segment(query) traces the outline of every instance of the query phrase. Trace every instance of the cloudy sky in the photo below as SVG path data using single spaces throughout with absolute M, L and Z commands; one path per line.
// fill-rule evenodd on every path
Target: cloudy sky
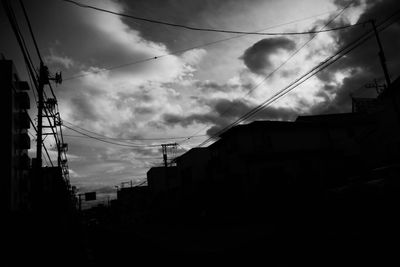
M 267 99 L 301 75 L 371 28 L 370 24 L 352 27 L 345 30 L 320 33 L 316 35 L 293 35 L 277 36 L 245 35 L 197 31 L 140 21 L 81 7 L 59 0 L 25 1 L 42 55 L 51 72 L 62 71 L 64 82 L 55 89 L 59 102 L 61 115 L 65 125 L 86 134 L 110 142 L 105 143 L 64 128 L 65 138 L 69 145 L 69 163 L 72 183 L 82 192 L 94 190 L 103 195 L 115 193 L 115 185 L 132 180 L 135 185 L 144 180 L 148 169 L 161 163 L 161 143 L 179 142 L 178 154 L 199 144 L 216 132 Z M 137 0 L 133 1 L 101 0 L 77 0 L 78 2 L 125 14 L 192 27 L 257 32 L 294 32 L 318 30 L 335 18 L 326 28 L 352 24 L 374 18 L 378 24 L 400 8 L 399 0 L 355 0 L 346 10 L 341 10 L 351 2 L 344 0 L 197 0 Z M 384 81 L 377 54 L 376 40 L 371 39 L 348 55 L 254 116 L 250 119 L 293 120 L 299 115 L 350 111 L 350 92 L 357 96 L 374 96 L 375 90 L 362 87 L 374 79 Z M 398 20 L 381 33 L 391 79 L 398 77 L 400 70 L 400 25 Z M 21 77 L 28 79 L 18 46 L 2 9 L 0 24 L 2 39 L 0 50 L 6 58 L 14 61 Z M 31 49 L 34 61 L 38 64 L 18 3 L 13 3 L 20 25 Z

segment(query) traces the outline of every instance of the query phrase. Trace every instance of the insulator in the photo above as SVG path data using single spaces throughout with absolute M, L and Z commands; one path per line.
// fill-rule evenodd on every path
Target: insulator
M 61 149 L 63 152 L 67 152 L 68 150 L 68 144 L 67 143 L 63 143 L 62 145 L 61 143 Z
M 57 103 L 57 100 L 53 98 L 50 98 L 46 100 L 45 103 L 46 107 L 49 109 L 54 110 Z
M 60 72 L 55 74 L 55 78 L 54 79 L 56 84 L 61 84 L 62 82 L 62 73 Z

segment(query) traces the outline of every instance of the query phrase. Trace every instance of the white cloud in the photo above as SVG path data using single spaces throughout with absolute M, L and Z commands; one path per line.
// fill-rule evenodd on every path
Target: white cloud
M 107 58 L 106 66 L 111 63 L 113 65 L 134 62 L 162 55 L 166 55 L 170 53 L 166 46 L 163 44 L 144 39 L 138 31 L 130 27 L 122 21 L 121 17 L 100 12 L 88 12 L 85 21 L 99 37 L 100 41 L 93 43 L 89 54 L 97 58 L 97 62 L 104 65 L 104 62 L 98 62 L 98 60 L 107 55 L 113 55 Z M 128 74 L 130 83 L 138 85 L 142 84 L 148 81 L 164 83 L 172 82 L 183 74 L 187 69 L 186 62 L 180 58 L 174 55 L 161 57 L 155 61 L 151 61 L 138 65 L 134 64 L 115 70 L 110 74 L 109 78 L 119 79 L 125 79 Z M 120 4 L 114 1 L 101 1 L 101 6 L 109 10 L 120 12 L 124 12 L 124 7 Z M 87 71 L 91 72 L 94 71 L 89 68 Z M 94 3 L 99 6 L 96 0 Z M 113 90 L 119 90 L 117 87 Z
M 316 64 L 335 49 L 335 41 L 329 33 L 318 37 L 305 49 L 284 66 L 275 76 L 260 85 L 251 95 L 245 89 L 250 83 L 254 87 L 264 78 L 246 71 L 238 58 L 252 43 L 245 40 L 218 46 L 207 49 L 192 49 L 180 55 L 169 55 L 171 51 L 164 44 L 145 39 L 141 33 L 128 25 L 118 16 L 84 9 L 81 20 L 94 32 L 95 38 L 84 43 L 80 49 L 87 55 L 78 66 L 84 76 L 73 83 L 73 88 L 63 92 L 62 111 L 63 118 L 90 130 L 114 137 L 144 136 L 149 138 L 156 137 L 191 135 L 201 129 L 207 130 L 206 126 L 201 124 L 186 128 L 178 126 L 169 128 L 161 123 L 162 114 L 186 114 L 207 112 L 209 108 L 197 101 L 193 97 L 208 99 L 218 98 L 233 99 L 242 98 L 253 104 L 258 104 L 286 85 L 299 75 Z M 90 161 L 85 158 L 80 169 L 76 168 L 78 161 L 72 160 L 71 165 L 83 175 L 89 174 L 94 177 L 90 182 L 114 184 L 128 176 L 143 175 L 153 160 L 140 160 L 141 153 L 134 149 L 130 151 L 109 145 L 93 142 L 81 142 L 76 149 L 82 151 L 96 146 L 99 157 Z M 320 100 L 316 96 L 321 84 L 317 79 L 312 79 L 292 94 L 287 96 L 274 105 L 302 109 L 302 103 L 316 103 Z M 194 85 L 194 81 L 206 79 L 240 89 L 215 92 L 205 94 L 197 91 Z M 118 1 L 89 1 L 93 5 L 119 12 L 124 12 L 124 7 Z M 127 65 L 123 67 L 106 70 L 111 66 L 121 65 L 161 55 L 168 55 L 144 63 Z M 68 68 L 79 64 L 67 60 L 63 57 L 54 55 L 52 60 L 56 61 Z M 272 58 L 274 65 L 278 65 L 290 55 L 286 51 Z M 143 158 L 158 156 L 160 151 L 155 149 Z M 295 42 L 301 45 L 306 39 L 299 39 Z M 313 57 L 307 57 L 311 50 Z M 113 163 L 105 164 L 106 160 Z M 106 174 L 107 171 L 115 173 Z
M 74 179 L 77 178 L 81 178 L 84 176 L 82 176 L 75 171 L 73 169 L 69 168 L 69 173 L 70 177 Z
M 191 65 L 195 65 L 199 64 L 204 57 L 207 53 L 205 49 L 191 49 L 191 50 L 184 52 L 181 57 L 184 62 Z
M 44 61 L 49 65 L 60 65 L 64 67 L 66 69 L 70 69 L 73 65 L 74 67 L 74 61 L 70 58 L 66 56 L 63 56 L 57 55 L 54 49 L 50 48 L 50 55 L 48 55 L 44 57 Z
M 171 84 L 178 83 L 182 84 L 191 79 L 195 70 L 194 66 L 200 62 L 206 53 L 205 49 L 193 49 L 182 54 L 182 56 L 171 55 L 141 64 L 114 69 L 109 71 L 101 66 L 112 64 L 107 61 L 89 65 L 88 62 L 84 63 L 87 67 L 80 72 L 83 76 L 74 86 L 80 89 L 74 89 L 65 97 L 63 105 L 63 116 L 66 120 L 84 124 L 86 128 L 105 134 L 113 136 L 125 135 L 134 132 L 139 135 L 149 133 L 149 125 L 155 125 L 163 113 L 182 113 L 187 103 L 179 101 L 182 96 L 181 90 L 176 89 Z M 113 58 L 127 62 L 159 55 L 165 55 L 171 53 L 164 44 L 154 42 L 144 39 L 138 31 L 130 27 L 122 21 L 120 17 L 100 12 L 87 12 L 84 18 L 86 24 L 100 36 L 101 42 L 92 43 L 87 52 L 101 59 L 104 54 L 113 55 Z M 124 7 L 119 3 L 112 1 L 95 2 L 96 6 L 119 12 L 124 11 Z

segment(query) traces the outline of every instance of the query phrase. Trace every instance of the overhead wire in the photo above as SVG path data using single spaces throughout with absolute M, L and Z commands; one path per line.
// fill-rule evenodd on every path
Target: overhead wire
M 304 48 L 313 40 L 314 40 L 317 35 L 313 35 L 313 36 L 297 49 L 277 67 L 273 70 L 267 75 L 259 82 L 249 90 L 248 91 L 243 97 L 247 97 L 249 95 L 253 92 L 267 80 L 270 78 L 279 70 L 286 64 L 297 54 Z M 353 4 L 354 0 L 344 7 L 331 19 L 320 29 L 323 29 L 333 22 L 336 18 L 343 14 L 343 12 Z M 233 105 L 231 105 L 223 111 L 221 113 L 219 116 L 223 117 L 226 114 L 233 108 Z M 194 133 L 194 135 L 196 135 L 201 132 L 205 130 L 209 126 L 204 126 L 206 127 L 202 128 Z M 188 138 L 182 142 L 185 142 L 191 139 L 191 137 Z M 218 130 L 217 135 L 220 131 L 224 130 L 223 129 L 219 131 Z
M 228 33 L 240 33 L 240 32 L 236 32 L 228 31 Z M 70 2 L 75 2 L 73 1 L 69 1 L 65 0 L 63 1 Z M 245 32 L 241 32 L 241 35 L 242 34 L 246 33 Z M 63 124 L 64 127 L 68 128 L 70 127 L 68 127 L 64 125 Z M 90 138 L 93 138 L 93 136 L 90 136 Z M 78 132 L 81 134 L 83 134 L 83 133 Z M 251 33 L 247 33 L 245 34 L 249 34 Z M 100 140 L 103 141 L 104 143 L 104 140 Z M 156 139 L 159 140 L 161 139 Z M 117 144 L 120 145 L 122 144 Z M 22 2 L 21 0 L 20 2 Z M 211 28 L 210 30 L 212 30 Z M 321 30 L 320 32 L 322 32 Z M 317 33 L 316 31 L 315 33 Z M 213 31 L 214 31 L 214 30 L 213 29 Z M 309 31 L 309 33 L 310 33 L 310 32 Z M 353 47 L 353 49 L 354 49 L 354 48 Z M 314 75 L 314 74 L 313 73 L 313 75 Z M 307 79 L 308 79 L 308 78 L 307 77 Z M 297 87 L 297 86 L 296 85 L 296 87 Z M 285 92 L 285 94 L 286 94 L 286 93 Z M 84 134 L 84 135 L 85 135 L 86 134 Z M 88 137 L 89 137 L 89 136 L 88 135 Z M 148 145 L 147 144 L 147 146 L 148 146 Z M 157 144 L 157 146 L 158 146 L 158 145 Z
M 45 151 L 46 154 L 52 166 L 54 166 L 51 158 L 48 151 L 46 146 L 42 142 L 42 146 Z M 37 129 L 29 114 L 28 113 L 26 109 L 25 111 L 27 116 L 35 132 L 37 133 Z M 32 135 L 33 134 L 28 131 L 28 135 L 29 133 L 33 138 L 37 138 L 36 137 Z
M 23 13 L 28 25 L 29 31 L 31 35 L 38 57 L 40 61 L 40 63 L 44 63 L 43 62 L 38 45 L 34 34 L 32 28 L 30 21 L 30 20 L 27 13 L 24 5 L 23 0 L 19 0 L 19 2 L 22 8 Z
M 25 42 L 21 33 L 14 13 L 10 4 L 8 0 L 2 0 L 2 3 L 9 22 L 11 26 L 23 56 L 25 62 L 28 67 L 29 73 L 34 83 L 35 87 L 37 87 L 37 83 L 35 73 L 36 75 L 36 72 L 33 66 L 32 60 L 28 54 L 27 48 Z
M 28 68 L 28 72 L 35 86 L 36 87 L 37 87 L 36 76 L 35 78 L 36 71 L 33 66 L 33 63 L 26 45 L 26 43 L 20 30 L 17 22 L 15 14 L 8 0 L 2 0 L 2 3 L 10 24 L 13 30 L 18 43 L 22 53 L 25 63 L 26 67 Z M 29 115 L 30 114 L 27 114 L 31 123 L 37 133 L 37 130 L 32 120 Z M 43 143 L 43 146 L 48 157 L 51 163 L 53 163 L 52 162 L 46 147 L 45 147 Z
M 92 139 L 97 140 L 102 142 L 116 145 L 125 147 L 138 148 L 143 148 L 156 147 L 160 147 L 161 145 L 162 144 L 146 145 L 141 145 L 125 144 L 109 141 L 101 138 L 90 135 L 87 134 L 81 131 L 75 129 L 64 124 L 62 126 L 70 130 L 78 133 L 88 137 Z
M 163 138 L 152 138 L 140 139 L 122 138 L 108 138 L 104 137 L 101 139 L 109 140 L 122 141 L 153 141 L 172 140 L 183 140 L 189 137 L 187 136 L 185 137 L 181 137 Z M 86 136 L 78 135 L 65 134 L 63 135 L 69 137 L 84 138 L 92 138 Z M 199 136 L 194 136 L 197 137 L 203 137 L 208 135 L 197 135 Z M 127 142 L 127 144 L 131 144 L 128 142 Z
M 38 83 L 37 79 L 39 78 L 38 74 L 35 68 L 24 38 L 22 34 L 18 25 L 16 17 L 10 2 L 6 0 L 2 0 L 3 5 L 14 33 L 23 55 L 26 67 L 27 67 L 30 80 L 32 88 L 32 83 L 34 84 L 34 88 L 38 91 Z M 41 64 L 43 63 L 41 55 L 32 28 L 31 24 L 24 5 L 21 0 L 19 2 L 23 11 L 25 19 L 28 25 L 31 36 L 34 43 L 37 54 Z M 59 146 L 58 133 L 53 131 L 55 130 L 51 127 L 52 132 L 58 148 Z M 50 126 L 52 125 L 46 107 L 44 110 Z M 46 147 L 43 142 L 41 146 L 45 149 L 46 153 L 49 159 L 52 164 L 52 162 Z M 32 90 L 36 103 L 37 101 L 36 96 L 34 90 Z M 30 118 L 32 126 L 34 126 L 34 124 Z M 50 88 L 51 86 L 50 82 L 49 84 Z M 55 98 L 53 90 L 52 92 Z
M 117 12 L 97 7 L 80 3 L 75 1 L 69 0 L 61 0 L 65 2 L 71 3 L 80 7 L 85 8 L 92 9 L 98 11 L 115 15 L 136 20 L 145 21 L 151 23 L 160 24 L 168 26 L 176 27 L 194 31 L 213 32 L 221 33 L 238 34 L 254 35 L 273 36 L 293 35 L 297 35 L 314 34 L 316 33 L 332 31 L 345 29 L 354 26 L 358 25 L 360 24 L 346 25 L 329 29 L 317 31 L 290 32 L 282 32 L 268 33 L 248 31 L 226 30 L 222 29 L 218 29 L 195 27 L 173 23 L 151 19 L 135 16 L 119 12 Z
M 272 97 L 267 100 L 254 109 L 250 111 L 236 121 L 230 125 L 229 125 L 223 129 L 219 132 L 218 131 L 218 135 L 224 132 L 234 126 L 247 119 L 270 104 L 289 92 L 302 83 L 310 78 L 317 73 L 314 73 L 299 84 L 295 85 L 293 88 L 290 88 L 294 83 L 291 84 L 287 87 L 280 91 Z M 325 69 L 328 66 L 332 64 L 338 60 L 340 58 L 348 53 L 373 36 L 372 31 L 368 31 L 367 35 L 369 34 L 368 38 L 362 40 L 366 35 L 362 36 L 361 38 L 356 40 L 356 45 L 348 51 L 343 54 L 342 56 L 335 59 L 331 62 L 327 61 L 321 62 L 323 63 L 322 65 L 326 63 L 327 65 L 322 68 L 321 70 Z M 217 137 L 217 135 L 214 135 L 199 145 L 200 146 L 204 145 Z M 301 79 L 305 77 L 307 75 L 311 73 L 311 71 L 299 78 Z M 328 59 L 332 59 L 335 55 L 331 57 Z M 298 83 L 299 80 L 294 81 Z M 361 42 L 357 44 L 358 40 L 359 41 Z M 268 101 L 272 101 L 270 102 L 268 104 Z M 314 69 L 312 71 L 316 69 L 314 67 Z M 319 72 L 320 70 L 316 71 Z M 278 97 L 275 99 L 273 98 Z M 289 91 L 284 91 L 287 90 Z
M 292 57 L 301 49 L 298 49 L 290 58 L 275 70 L 276 71 L 281 67 Z M 135 63 L 139 63 L 151 60 L 152 59 L 156 58 L 158 57 L 154 57 L 143 60 L 135 62 Z M 198 136 L 197 135 L 193 135 L 191 136 L 186 138 L 185 140 L 188 140 Z M 210 44 L 227 40 L 232 38 L 227 38 L 229 39 L 220 40 L 215 42 L 209 43 Z M 127 63 L 126 65 L 122 65 L 113 67 L 114 68 L 120 67 L 128 65 Z M 114 138 L 110 138 L 106 136 L 103 136 L 103 137 L 115 140 L 118 140 Z M 181 50 L 179 51 L 175 51 L 175 53 L 182 52 L 184 52 Z M 233 38 L 237 38 L 242 36 L 235 36 Z M 185 50 L 189 50 L 194 48 L 190 48 L 189 49 L 185 49 Z M 97 133 L 91 132 L 93 133 L 97 135 L 99 134 Z M 272 76 L 273 72 L 269 75 Z M 178 139 L 172 138 L 170 139 L 174 139 L 176 140 Z M 81 128 L 81 129 L 86 130 L 86 129 Z M 244 34 L 242 35 L 246 35 L 248 34 Z M 343 12 L 344 8 L 343 10 L 341 12 Z M 337 17 L 336 15 L 335 19 Z M 315 37 L 314 35 L 313 39 Z M 83 75 L 79 76 L 82 77 L 82 76 Z M 259 86 L 258 84 L 257 88 Z M 303 47 L 305 46 L 304 44 Z M 76 75 L 75 78 L 77 77 Z M 263 82 L 265 79 L 262 81 Z M 204 136 L 206 135 L 201 135 Z M 160 140 L 162 139 L 157 139 Z M 338 13 L 340 14 L 342 13 Z M 110 67 L 109 69 L 111 69 Z M 88 132 L 90 132 L 89 130 Z M 121 140 L 120 138 L 119 140 Z M 137 138 L 136 140 L 138 140 Z
M 37 129 L 28 112 L 27 111 L 26 109 L 25 111 L 27 116 L 35 132 L 37 133 Z M 46 146 L 42 142 L 42 146 L 45 151 L 46 154 L 52 166 L 54 166 L 51 158 L 48 151 Z M 33 135 L 29 132 L 28 130 L 28 134 Z M 34 136 L 33 136 L 34 138 L 36 137 Z
M 32 91 L 31 89 L 35 102 L 36 106 L 38 102 L 38 101 L 34 88 L 32 79 L 30 75 L 29 74 L 29 68 L 26 62 L 25 61 L 25 66 L 28 72 L 28 75 L 30 88 L 32 88 Z
M 25 52 L 28 60 L 26 61 L 25 59 L 25 64 L 28 64 L 30 67 L 31 65 L 32 70 L 36 75 L 36 77 L 38 77 L 38 73 L 35 68 L 34 65 L 33 61 L 30 55 L 29 50 L 26 43 L 21 31 L 15 14 L 10 4 L 9 3 L 10 13 L 10 14 L 15 25 L 16 30 L 18 35 L 22 42 L 23 49 Z
M 168 137 L 150 138 L 119 138 L 111 137 L 92 131 L 89 130 L 72 123 L 67 121 L 64 119 L 63 118 L 63 123 L 67 123 L 73 126 L 69 126 L 73 128 L 75 127 L 79 129 L 87 132 L 93 134 L 100 136 L 103 139 L 107 139 L 119 141 L 151 141 L 170 140 L 174 140 L 185 139 L 189 136 Z M 208 135 L 196 135 L 198 136 L 193 136 L 196 137 L 203 137 Z
M 373 36 L 373 29 L 364 34 L 332 56 L 326 59 L 304 75 L 297 79 L 288 86 L 278 92 L 259 105 L 255 108 L 245 114 L 234 122 L 218 132 L 218 136 L 232 127 L 249 118 L 261 110 L 289 92 L 316 74 L 332 64 L 353 50 Z M 208 143 L 217 137 L 217 134 L 216 134 L 197 146 L 202 146 Z M 394 23 L 393 22 L 378 30 L 381 31 L 385 29 Z M 393 15 L 387 19 L 378 26 L 380 26 L 390 19 Z M 301 80 L 304 78 L 303 82 Z M 399 12 L 397 11 L 395 14 Z
M 63 142 L 63 139 L 61 127 L 60 128 L 60 132 L 58 132 L 57 127 L 57 125 L 51 123 L 49 114 L 53 116 L 55 118 L 55 114 L 51 114 L 51 110 L 48 110 L 48 107 L 45 106 L 43 110 L 44 110 L 56 144 L 58 152 L 58 163 L 60 166 L 61 162 L 61 151 L 60 153 L 61 146 L 61 142 Z M 23 0 L 19 0 L 20 5 L 23 11 L 24 16 L 26 21 L 28 25 L 29 31 L 32 39 L 41 65 L 43 64 L 43 60 L 36 40 L 29 17 L 27 13 L 24 5 Z M 50 80 L 48 83 L 47 83 L 56 102 L 57 109 L 58 108 L 57 103 L 57 99 L 52 87 Z M 66 154 L 64 153 L 65 161 L 66 159 Z M 45 92 L 43 92 L 44 95 L 47 99 Z M 61 141 L 59 136 L 59 135 L 61 136 Z M 37 114 L 40 115 L 41 117 L 41 114 Z
M 194 46 L 182 49 L 179 49 L 166 54 L 159 55 L 127 63 L 105 68 L 97 71 L 93 73 L 98 73 L 102 72 L 130 66 L 147 62 L 159 59 L 164 57 L 178 54 L 195 49 L 200 48 L 235 39 L 240 38 L 247 36 L 247 34 L 238 35 L 210 42 Z M 275 28 L 292 24 L 298 22 L 306 20 L 328 14 L 335 11 L 330 11 L 299 19 L 288 22 L 283 23 L 265 28 L 254 32 L 259 32 Z M 68 77 L 63 79 L 63 81 L 67 81 L 80 78 L 87 76 L 92 75 L 91 71 L 90 73 L 85 73 Z
M 42 160 L 44 160 L 46 165 L 48 166 L 49 164 L 46 158 L 47 157 L 42 156 Z

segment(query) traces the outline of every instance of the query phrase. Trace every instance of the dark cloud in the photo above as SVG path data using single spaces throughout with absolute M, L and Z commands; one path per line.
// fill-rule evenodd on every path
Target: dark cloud
M 253 72 L 259 74 L 264 74 L 266 70 L 272 67 L 272 63 L 269 57 L 273 54 L 280 50 L 287 50 L 289 51 L 295 48 L 295 42 L 287 38 L 283 37 L 278 37 L 280 38 L 263 39 L 259 41 L 247 49 L 245 51 L 241 58 L 244 62 L 247 67 Z
M 236 100 L 218 99 L 220 100 L 213 101 L 211 102 L 214 107 L 215 112 L 220 116 L 235 117 L 240 116 L 240 115 L 245 113 L 245 112 L 249 111 L 249 104 L 243 100 L 235 99 Z
M 139 86 L 136 92 L 130 93 L 123 92 L 119 92 L 118 91 L 117 96 L 120 101 L 137 101 L 143 103 L 149 103 L 153 101 L 155 99 L 154 98 L 151 94 L 151 89 L 145 86 Z
M 249 110 L 249 106 L 244 102 L 240 100 L 234 100 L 232 101 L 224 99 L 218 99 L 216 100 L 210 100 L 205 103 L 205 105 L 209 106 L 211 110 L 208 112 L 201 114 L 192 114 L 187 116 L 175 114 L 166 114 L 163 116 L 163 120 L 166 124 L 173 125 L 179 125 L 185 127 L 187 127 L 195 123 L 208 124 L 217 124 L 215 125 L 225 124 L 229 123 L 229 120 L 241 115 L 242 115 Z
M 135 131 L 138 127 L 135 121 L 133 120 L 129 120 L 122 122 L 115 125 L 109 128 L 111 132 L 112 132 L 114 137 L 119 138 L 131 138 L 130 133 L 131 132 L 135 132 Z
M 72 114 L 73 116 L 73 120 L 80 121 L 96 121 L 98 118 L 98 114 L 96 113 L 96 109 L 94 104 L 93 101 L 90 101 L 91 98 L 92 97 L 86 94 L 80 94 L 76 97 L 71 98 L 70 102 L 74 111 Z
M 217 116 L 221 117 L 225 117 L 229 119 L 238 118 L 242 116 L 252 110 L 257 106 L 248 102 L 240 99 L 230 100 L 222 99 L 218 99 L 220 100 L 211 101 L 211 105 L 213 106 L 213 110 L 215 111 Z M 295 110 L 288 108 L 279 108 L 271 107 L 267 106 L 255 114 L 251 119 L 283 120 L 289 120 L 293 119 L 296 112 Z
M 370 75 L 368 75 L 364 74 L 356 74 L 351 76 L 344 79 L 342 86 L 338 88 L 331 85 L 325 85 L 318 95 L 324 97 L 325 101 L 315 106 L 311 109 L 311 113 L 316 114 L 326 114 L 347 112 L 351 112 L 351 98 L 350 94 L 364 84 L 366 80 L 370 79 Z M 329 100 L 328 95 L 331 94 L 335 94 L 334 100 Z
M 155 110 L 155 109 L 150 107 L 137 107 L 133 109 L 136 114 L 143 115 L 151 114 L 156 111 Z
M 194 85 L 195 87 L 205 93 L 216 92 L 224 92 L 245 91 L 249 91 L 253 86 L 254 85 L 250 83 L 238 84 L 226 84 L 228 83 L 220 84 L 215 82 L 209 81 L 196 81 Z
M 322 72 L 318 74 L 318 78 L 326 84 L 319 93 L 319 96 L 326 97 L 326 101 L 312 108 L 311 112 L 315 114 L 322 113 L 351 112 L 351 99 L 350 94 L 364 85 L 370 82 L 374 79 L 382 80 L 383 74 L 378 55 L 379 49 L 375 37 L 374 37 L 356 49 Z M 383 46 L 387 62 L 388 69 L 392 80 L 399 76 L 400 70 L 400 53 L 397 51 L 400 46 L 400 24 L 397 17 L 397 21 L 392 25 L 383 31 L 379 33 Z M 367 8 L 363 14 L 359 18 L 358 22 L 364 22 L 372 19 L 376 19 L 377 25 L 392 14 L 400 9 L 400 2 L 397 0 L 386 0 L 382 1 L 367 1 Z M 336 38 L 340 48 L 350 43 L 365 32 L 371 29 L 371 25 L 368 22 L 364 27 L 357 27 L 349 30 L 337 32 Z M 335 72 L 350 71 L 349 75 L 339 86 L 332 86 L 335 80 Z M 341 7 L 346 6 L 349 1 L 342 0 L 338 0 L 334 2 Z M 334 93 L 335 95 L 333 101 L 328 99 L 328 95 Z
M 360 0 L 334 0 L 334 4 L 339 7 L 343 8 L 350 4 L 352 1 L 352 6 L 359 6 L 360 4 Z
M 223 125 L 215 125 L 211 127 L 206 131 L 206 134 L 211 137 L 212 136 L 216 135 L 225 128 L 224 127 Z
M 209 112 L 201 114 L 192 114 L 187 116 L 174 114 L 164 114 L 163 119 L 164 123 L 171 126 L 175 125 L 179 125 L 183 127 L 187 127 L 195 123 L 199 123 L 209 125 L 211 126 L 207 133 L 208 135 L 212 135 L 225 127 L 240 117 L 256 107 L 252 104 L 240 99 L 231 100 L 223 99 L 218 99 L 216 100 L 212 100 L 207 104 L 211 109 Z M 249 119 L 253 120 L 261 119 L 265 120 L 293 120 L 297 115 L 297 111 L 289 108 L 284 108 L 266 107 Z
M 201 124 L 215 123 L 220 120 L 222 119 L 215 116 L 214 114 L 210 113 L 207 113 L 203 114 L 193 114 L 188 116 L 173 114 L 164 114 L 163 117 L 163 122 L 171 126 L 175 125 L 179 125 L 185 127 L 187 127 L 195 123 L 203 123 Z
M 126 1 L 127 9 L 129 13 L 134 15 L 173 23 L 182 25 L 199 26 L 207 28 L 219 28 L 232 29 L 231 25 L 225 23 L 222 18 L 239 13 L 244 13 L 259 3 L 262 3 L 266 0 L 252 0 L 250 5 L 249 0 L 226 0 L 222 1 L 208 0 L 197 1 L 177 0 L 136 0 L 134 1 Z M 187 31 L 184 36 L 181 29 L 170 27 L 160 27 L 160 25 L 155 24 L 138 22 L 126 19 L 125 22 L 133 28 L 139 30 L 145 39 L 160 43 L 164 43 L 170 50 L 178 50 L 187 48 L 188 44 L 191 40 L 194 44 L 205 43 L 215 41 L 215 34 L 203 32 L 201 35 L 194 31 Z M 166 10 L 173 10 L 173 12 L 166 12 Z M 251 18 L 247 19 L 251 22 Z
M 194 85 L 197 88 L 204 92 L 227 92 L 236 90 L 241 86 L 237 85 L 233 85 L 231 86 L 227 84 L 219 84 L 215 82 L 209 81 L 196 81 Z
M 160 122 L 156 121 L 150 121 L 146 123 L 146 127 L 147 125 L 148 127 L 160 130 L 166 130 L 165 125 Z

